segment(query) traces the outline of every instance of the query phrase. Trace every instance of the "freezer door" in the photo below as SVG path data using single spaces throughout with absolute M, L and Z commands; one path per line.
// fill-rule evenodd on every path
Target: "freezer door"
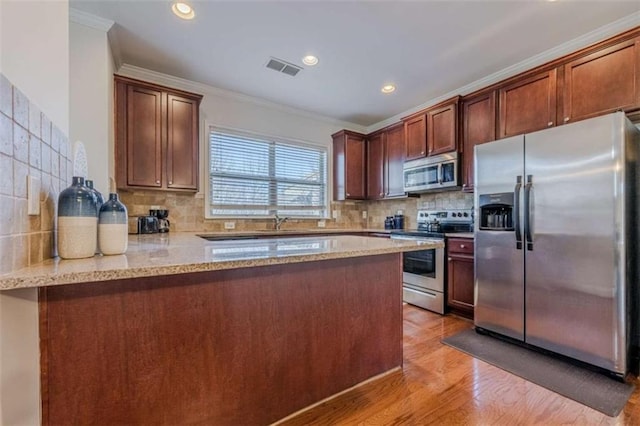
M 524 250 L 516 247 L 516 233 L 512 231 L 488 231 L 479 229 L 480 219 L 479 200 L 481 195 L 511 192 L 516 192 L 517 176 L 523 176 L 524 142 L 523 135 L 476 146 L 475 151 L 475 303 L 474 321 L 476 326 L 520 340 L 524 339 Z
M 621 114 L 614 114 L 525 135 L 525 174 L 531 177 L 530 208 L 532 250 L 526 250 L 526 342 L 616 372 L 624 373 L 626 368 L 624 294 L 625 243 L 624 212 L 624 195 L 630 188 L 624 182 L 623 140 L 624 118 Z

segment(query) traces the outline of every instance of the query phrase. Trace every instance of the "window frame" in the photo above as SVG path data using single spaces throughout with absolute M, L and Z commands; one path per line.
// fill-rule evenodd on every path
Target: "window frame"
M 210 139 L 211 132 L 214 130 L 242 137 L 251 138 L 289 145 L 310 148 L 324 151 L 325 155 L 325 177 L 324 200 L 324 215 L 315 217 L 286 215 L 287 218 L 298 220 L 312 220 L 314 221 L 330 219 L 331 207 L 330 203 L 332 183 L 331 182 L 331 146 L 309 141 L 290 138 L 285 138 L 272 135 L 208 123 L 205 122 L 203 142 L 204 142 L 206 155 L 203 162 L 203 173 L 204 203 L 204 219 L 219 219 L 256 220 L 273 219 L 275 215 L 214 215 L 211 213 L 212 207 L 211 201 L 210 180 L 211 176 L 210 171 L 211 146 Z

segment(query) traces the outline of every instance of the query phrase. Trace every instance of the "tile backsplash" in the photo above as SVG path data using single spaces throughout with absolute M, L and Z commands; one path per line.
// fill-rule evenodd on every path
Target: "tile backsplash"
M 55 255 L 55 219 L 57 199 L 60 190 L 66 188 L 70 182 L 72 171 L 68 138 L 48 117 L 2 74 L 0 74 L 0 225 L 0 273 L 7 273 L 26 266 L 40 262 Z M 27 176 L 34 176 L 41 181 L 40 201 L 40 215 L 30 217 L 27 213 Z
M 172 231 L 208 232 L 225 232 L 224 222 L 235 221 L 235 231 L 271 230 L 275 227 L 272 219 L 204 219 L 204 199 L 188 194 L 143 190 L 124 191 L 120 190 L 119 195 L 123 203 L 127 206 L 130 219 L 130 233 L 136 232 L 136 216 L 149 215 L 149 209 L 153 206 L 168 209 Z M 473 208 L 473 195 L 456 191 L 432 194 L 424 194 L 417 198 L 409 198 L 379 201 L 357 201 L 331 202 L 331 210 L 337 212 L 337 218 L 325 220 L 326 229 L 383 229 L 385 217 L 396 214 L 400 209 L 405 216 L 405 229 L 416 228 L 416 215 L 418 209 L 438 209 Z M 282 229 L 288 230 L 317 228 L 317 219 L 294 220 L 283 223 Z M 362 217 L 365 210 L 368 218 Z

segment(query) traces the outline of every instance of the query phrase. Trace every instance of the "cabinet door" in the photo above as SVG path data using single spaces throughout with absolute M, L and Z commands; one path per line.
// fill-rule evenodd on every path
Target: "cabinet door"
M 554 126 L 556 114 L 556 70 L 554 69 L 514 83 L 499 89 L 499 138 L 503 138 L 535 131 Z
M 463 255 L 449 255 L 448 260 L 448 285 L 447 304 L 453 311 L 469 318 L 473 318 L 474 304 L 474 260 L 473 256 Z
M 162 95 L 162 91 L 128 85 L 127 90 L 126 141 L 127 185 L 143 187 L 162 187 Z
M 429 156 L 455 151 L 457 148 L 457 104 L 451 104 L 427 112 L 427 143 Z
M 167 98 L 167 188 L 198 190 L 199 149 L 198 142 L 198 101 L 174 95 L 168 93 Z
M 347 134 L 346 136 L 345 153 L 346 165 L 345 170 L 346 180 L 345 184 L 346 190 L 346 199 L 366 199 L 366 143 L 364 137 L 360 137 Z
M 410 160 L 420 158 L 426 156 L 426 115 L 422 114 L 408 119 L 404 121 L 405 145 L 405 159 Z
M 622 109 L 630 109 L 640 106 L 640 39 L 636 38 L 599 51 L 566 64 L 564 70 L 563 122 L 574 121 L 600 115 Z
M 368 148 L 367 153 L 367 199 L 382 199 L 385 195 L 385 133 L 379 133 L 371 137 L 370 137 L 367 143 Z
M 495 91 L 488 94 L 482 95 L 465 101 L 463 105 L 463 191 L 471 192 L 474 188 L 474 147 L 480 144 L 495 140 L 496 133 L 495 128 L 495 120 L 496 116 L 495 103 Z
M 388 130 L 386 134 L 386 165 L 387 181 L 386 196 L 390 197 L 405 195 L 404 189 L 403 166 L 405 158 L 404 130 L 402 126 L 398 126 Z

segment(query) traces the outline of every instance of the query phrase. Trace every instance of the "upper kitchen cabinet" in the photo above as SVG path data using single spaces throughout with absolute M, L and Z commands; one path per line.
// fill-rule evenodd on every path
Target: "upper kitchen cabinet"
M 332 135 L 333 141 L 333 193 L 334 200 L 339 201 L 350 199 L 362 200 L 366 198 L 366 140 L 364 135 L 346 130 L 342 130 Z
M 396 197 L 405 196 L 404 188 L 403 167 L 405 157 L 404 128 L 401 123 L 387 129 L 385 142 L 386 148 L 386 197 Z
M 458 110 L 459 96 L 431 108 L 427 112 L 427 144 L 429 156 L 455 151 L 457 150 L 458 122 Z
M 405 161 L 440 154 L 457 150 L 458 120 L 458 109 L 459 97 L 455 97 L 425 110 L 407 117 L 403 118 L 405 143 Z
M 368 136 L 367 163 L 367 198 L 372 200 L 401 197 L 406 196 L 404 191 L 403 172 L 403 168 L 405 152 L 404 135 L 404 128 L 402 122 L 374 133 Z
M 557 73 L 555 68 L 551 70 L 542 72 L 499 88 L 499 124 L 498 139 L 531 132 L 554 126 L 556 118 L 556 85 Z
M 385 184 L 386 159 L 385 158 L 385 143 L 386 135 L 383 131 L 368 136 L 367 143 L 367 198 L 372 200 L 383 199 L 386 193 Z
M 203 96 L 119 76 L 115 76 L 115 106 L 116 158 L 116 181 L 118 189 L 132 189 L 139 188 L 184 191 L 198 191 L 199 125 L 199 104 Z
M 496 136 L 496 94 L 494 90 L 490 92 L 463 100 L 463 130 L 462 134 L 463 140 L 462 152 L 463 160 L 463 191 L 472 192 L 474 188 L 474 146 L 495 140 Z
M 410 160 L 420 158 L 426 156 L 427 138 L 427 117 L 424 111 L 417 114 L 404 118 L 403 117 L 405 142 L 405 160 Z
M 564 65 L 563 115 L 561 120 L 566 123 L 588 118 L 622 109 L 628 110 L 640 107 L 640 38 L 635 38 L 595 52 L 572 61 Z

